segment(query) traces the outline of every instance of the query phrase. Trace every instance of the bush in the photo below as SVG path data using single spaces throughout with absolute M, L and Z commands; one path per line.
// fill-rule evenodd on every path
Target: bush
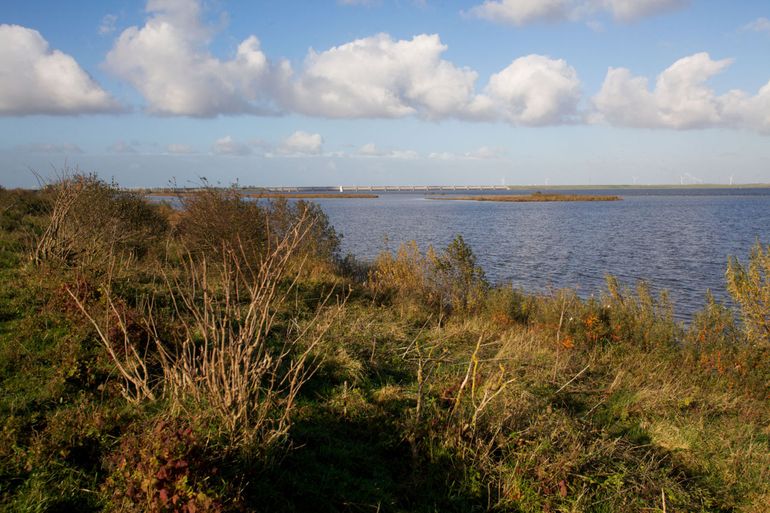
M 770 344 L 770 245 L 764 247 L 758 241 L 750 253 L 748 265 L 744 267 L 734 256 L 729 259 L 726 275 L 728 291 L 740 308 L 745 334 L 752 343 L 766 346 Z
M 114 184 L 107 184 L 93 175 L 76 174 L 71 176 L 66 176 L 46 187 L 45 193 L 53 197 L 50 219 L 36 246 L 33 257 L 35 262 L 52 261 L 69 266 L 105 271 L 115 257 L 139 258 L 145 255 L 153 244 L 163 236 L 168 227 L 166 219 L 139 195 L 118 189 Z
M 251 201 L 244 198 L 240 192 L 234 189 L 220 189 L 208 187 L 182 198 L 183 209 L 177 228 L 183 244 L 191 252 L 221 259 L 226 252 L 235 252 L 254 264 L 277 245 L 301 223 L 306 232 L 294 252 L 294 257 L 298 260 L 309 258 L 315 262 L 333 263 L 338 260 L 340 237 L 331 225 L 326 215 L 317 204 L 304 201 L 290 202 L 284 198 L 263 202 Z
M 266 204 L 269 234 L 273 244 L 283 239 L 297 224 L 300 219 L 304 219 L 308 221 L 309 230 L 297 249 L 297 254 L 303 257 L 310 257 L 318 261 L 327 262 L 339 262 L 340 235 L 335 231 L 328 218 L 318 204 L 301 200 L 290 202 L 285 198 L 277 198 Z
M 457 235 L 441 254 L 434 256 L 432 260 L 435 288 L 444 304 L 462 311 L 472 310 L 479 306 L 488 287 L 483 270 L 477 264 L 476 257 L 461 235 Z
M 267 245 L 266 212 L 254 202 L 244 202 L 239 192 L 233 189 L 206 188 L 181 198 L 183 208 L 177 229 L 183 243 L 190 252 L 221 258 L 223 253 L 242 250 L 249 255 L 262 253 Z
M 149 432 L 125 435 L 118 451 L 110 456 L 108 463 L 111 472 L 102 489 L 110 504 L 110 511 L 131 512 L 147 512 L 158 513 L 171 511 L 193 513 L 206 513 L 223 511 L 223 507 L 216 491 L 212 489 L 211 478 L 218 474 L 218 470 L 207 457 L 204 443 L 200 441 L 189 427 L 179 422 L 158 421 Z
M 449 310 L 470 311 L 482 306 L 484 295 L 488 287 L 483 271 L 476 263 L 476 258 L 471 249 L 459 234 L 439 255 L 430 245 L 423 256 L 415 241 L 401 245 L 395 256 L 388 252 L 382 253 L 377 259 L 370 274 L 370 286 L 377 292 L 389 292 L 397 291 L 400 296 L 422 301 L 430 305 Z

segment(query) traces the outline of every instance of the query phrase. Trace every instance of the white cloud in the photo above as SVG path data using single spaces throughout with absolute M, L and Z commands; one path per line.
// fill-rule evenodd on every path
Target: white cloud
M 576 71 L 563 60 L 556 60 L 540 55 L 529 55 L 515 60 L 505 69 L 491 77 L 483 95 L 476 98 L 471 108 L 471 114 L 482 119 L 491 119 L 500 118 L 513 124 L 536 126 L 567 123 L 575 116 L 581 96 L 580 83 Z
M 242 143 L 234 140 L 231 136 L 228 135 L 217 140 L 212 147 L 213 153 L 217 155 L 236 156 L 243 156 L 251 154 L 252 150 L 248 144 Z
M 308 115 L 338 118 L 419 116 L 428 119 L 452 118 L 482 120 L 503 120 L 514 124 L 539 125 L 564 123 L 575 112 L 580 96 L 580 83 L 575 70 L 564 61 L 536 55 L 519 58 L 504 70 L 492 76 L 483 94 L 475 93 L 476 72 L 467 68 L 460 68 L 440 57 L 447 50 L 437 35 L 420 35 L 408 40 L 393 40 L 387 33 L 354 41 L 320 53 L 310 52 L 303 71 L 295 85 L 290 103 L 292 109 Z
M 649 89 L 647 77 L 634 77 L 629 70 L 624 68 L 610 68 L 600 91 L 592 100 L 596 111 L 594 121 L 604 121 L 617 126 L 656 128 L 688 129 L 720 126 L 751 129 L 770 133 L 770 83 L 761 89 L 755 97 L 735 89 L 721 96 L 706 84 L 709 79 L 725 70 L 731 63 L 732 59 L 712 60 L 707 53 L 700 53 L 678 60 L 658 76 L 653 90 Z
M 150 112 L 167 115 L 210 116 L 247 113 L 260 115 L 277 111 L 331 118 L 391 118 L 413 116 L 434 120 L 444 119 L 503 120 L 516 124 L 539 125 L 565 122 L 565 116 L 571 115 L 578 92 L 576 74 L 565 62 L 538 56 L 523 57 L 492 78 L 483 95 L 476 92 L 477 72 L 441 58 L 447 48 L 437 35 L 421 34 L 407 40 L 396 40 L 386 33 L 359 39 L 320 52 L 310 50 L 300 70 L 295 74 L 287 61 L 274 66 L 260 49 L 257 37 L 251 36 L 241 43 L 234 59 L 224 61 L 212 56 L 207 49 L 213 32 L 202 22 L 200 0 L 150 0 L 147 5 L 149 17 L 143 28 L 131 27 L 120 35 L 106 60 L 107 68 L 134 86 L 144 97 Z
M 468 12 L 470 16 L 504 24 L 523 25 L 535 22 L 555 22 L 568 20 L 573 21 L 581 20 L 601 12 L 608 12 L 617 20 L 624 22 L 632 22 L 643 18 L 668 12 L 683 8 L 689 4 L 691 0 L 485 0 L 484 2 L 471 8 Z
M 0 28 L 0 115 L 22 115 L 45 114 L 62 115 L 92 113 L 115 112 L 121 110 L 117 102 L 94 81 L 78 64 L 71 56 L 60 51 L 50 49 L 47 41 L 35 30 L 20 26 L 3 24 Z
M 722 97 L 723 113 L 723 120 L 726 124 L 738 127 L 757 131 L 765 135 L 770 135 L 770 80 L 753 96 L 739 90 L 732 90 Z
M 263 113 L 272 109 L 271 96 L 271 79 L 280 76 L 280 66 L 274 70 L 260 47 L 259 39 L 252 35 L 239 44 L 235 56 L 229 60 L 221 60 L 212 56 L 206 49 L 212 31 L 201 22 L 201 6 L 197 0 L 149 0 L 146 9 L 150 16 L 143 28 L 131 27 L 123 31 L 106 57 L 106 68 L 120 78 L 128 82 L 142 94 L 148 103 L 147 107 L 150 112 L 158 114 L 198 116 L 204 117 L 222 114 Z
M 570 12 L 570 0 L 487 0 L 469 10 L 471 16 L 505 24 L 522 25 L 536 21 L 559 21 L 567 18 Z
M 387 33 L 374 36 L 353 41 L 319 53 L 311 50 L 306 59 L 302 74 L 296 82 L 290 103 L 295 110 L 308 115 L 345 118 L 364 117 L 399 117 L 414 114 L 433 119 L 456 116 L 462 112 L 472 99 L 477 73 L 467 68 L 460 68 L 440 57 L 447 48 L 437 35 L 418 35 L 409 40 L 393 40 Z
M 321 153 L 323 144 L 323 139 L 321 135 L 316 133 L 310 133 L 302 131 L 296 131 L 285 139 L 277 148 L 278 153 L 284 155 L 317 155 Z
M 605 9 L 609 10 L 615 19 L 625 22 L 632 22 L 642 18 L 661 14 L 684 8 L 690 4 L 690 0 L 603 0 L 602 3 Z
M 98 33 L 101 35 L 105 35 L 113 33 L 116 29 L 116 24 L 118 17 L 113 14 L 108 14 L 103 17 L 101 22 L 98 28 Z
M 15 147 L 19 151 L 34 153 L 72 154 L 81 154 L 85 152 L 77 145 L 72 143 L 57 144 L 47 143 L 34 143 L 30 144 L 22 145 Z
M 167 145 L 166 149 L 167 153 L 178 155 L 190 154 L 194 153 L 194 149 L 190 146 L 186 144 L 174 143 Z
M 134 154 L 138 153 L 138 149 L 136 144 L 120 140 L 114 143 L 108 147 L 108 151 L 113 153 L 124 154 Z
M 441 152 L 436 152 L 428 154 L 428 158 L 438 160 L 488 160 L 499 159 L 503 157 L 505 152 L 502 149 L 483 146 L 475 150 L 463 153 Z
M 360 147 L 358 151 L 357 150 L 357 155 L 361 156 L 372 157 L 377 157 L 386 155 L 387 153 L 379 148 L 373 143 L 367 143 Z
M 764 17 L 760 17 L 744 26 L 743 30 L 749 31 L 762 32 L 770 33 L 770 19 Z
M 414 160 L 420 157 L 419 153 L 413 150 L 395 149 L 382 149 L 378 147 L 373 143 L 367 143 L 360 147 L 352 156 L 357 157 L 370 157 L 383 158 Z

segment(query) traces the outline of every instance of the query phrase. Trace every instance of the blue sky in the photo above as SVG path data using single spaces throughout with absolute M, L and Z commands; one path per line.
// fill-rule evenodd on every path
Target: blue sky
M 45 175 L 66 165 L 94 172 L 130 187 L 196 183 L 204 176 L 211 182 L 260 185 L 473 184 L 728 183 L 770 182 L 770 5 L 766 1 L 630 0 L 367 0 L 254 2 L 177 0 L 48 2 L 5 2 L 0 9 L 0 184 L 7 187 L 35 185 L 33 169 Z

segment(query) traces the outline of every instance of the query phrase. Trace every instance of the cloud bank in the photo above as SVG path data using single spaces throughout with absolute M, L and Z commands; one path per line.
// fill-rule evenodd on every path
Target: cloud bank
M 207 49 L 214 34 L 202 21 L 200 3 L 196 0 L 150 0 L 147 5 L 148 18 L 143 27 L 130 27 L 121 33 L 105 61 L 106 68 L 140 92 L 147 103 L 147 110 L 152 114 L 209 117 L 222 115 L 294 113 L 329 118 L 394 118 L 413 116 L 431 120 L 454 119 L 506 122 L 523 125 L 540 125 L 570 122 L 579 99 L 579 80 L 575 71 L 563 61 L 536 54 L 520 58 L 491 78 L 485 89 L 477 93 L 478 72 L 441 58 L 448 48 L 437 35 L 423 34 L 399 41 L 385 33 L 362 38 L 322 51 L 309 50 L 302 67 L 295 71 L 287 61 L 271 62 L 261 49 L 258 38 L 252 35 L 240 43 L 234 56 L 226 61 L 215 57 Z
M 650 128 L 689 129 L 713 127 L 727 127 L 753 130 L 770 135 L 770 81 L 755 96 L 739 90 L 732 90 L 720 96 L 706 84 L 709 78 L 722 72 L 733 62 L 729 59 L 714 60 L 706 53 L 699 53 L 678 60 L 657 76 L 654 89 L 649 89 L 648 78 L 635 76 L 627 68 L 609 68 L 600 92 L 591 99 L 596 112 L 592 121 L 602 121 L 616 126 Z
M 730 66 L 731 59 L 714 60 L 704 52 L 679 59 L 659 75 L 651 86 L 648 77 L 635 76 L 628 68 L 609 68 L 600 92 L 586 99 L 577 71 L 564 60 L 537 54 L 521 56 L 480 84 L 478 72 L 444 58 L 448 48 L 436 34 L 420 34 L 408 39 L 396 39 L 384 33 L 347 42 L 321 51 L 311 49 L 296 69 L 287 60 L 271 60 L 262 50 L 256 35 L 243 39 L 229 58 L 214 57 L 209 48 L 216 31 L 204 21 L 200 0 L 149 0 L 146 5 L 147 19 L 142 26 L 129 27 L 117 37 L 103 64 L 107 70 L 142 94 L 147 112 L 157 115 L 201 117 L 294 114 L 336 119 L 416 117 L 427 120 L 456 120 L 507 123 L 514 126 L 545 126 L 602 122 L 614 126 L 686 130 L 713 127 L 726 127 L 770 133 L 770 82 L 754 94 L 735 89 L 719 95 L 707 82 Z M 38 31 L 14 25 L 0 25 L 0 115 L 107 113 L 122 109 L 70 56 L 50 48 Z M 470 11 L 476 15 L 493 13 L 497 19 L 519 24 L 540 20 L 572 19 L 606 11 L 619 20 L 630 21 L 687 5 L 685 0 L 488 0 Z M 276 155 L 312 155 L 322 153 L 323 139 L 317 134 L 297 132 L 272 149 Z M 215 143 L 211 151 L 224 155 L 246 155 L 254 148 L 225 137 Z M 752 24 L 751 30 L 763 30 L 765 19 Z M 364 155 L 380 150 L 372 148 L 360 151 Z

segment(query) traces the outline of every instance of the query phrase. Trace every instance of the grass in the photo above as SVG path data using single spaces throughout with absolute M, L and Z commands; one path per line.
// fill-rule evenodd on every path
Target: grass
M 489 201 L 502 202 L 569 202 L 592 201 L 618 201 L 622 199 L 618 196 L 612 195 L 567 194 L 547 194 L 536 192 L 529 195 L 477 195 L 469 196 L 439 195 L 427 196 L 426 199 L 437 200 Z
M 366 265 L 338 259 L 336 234 L 320 220 L 298 235 L 302 216 L 321 216 L 315 208 L 286 209 L 286 205 L 239 208 L 240 197 L 211 190 L 188 211 L 155 210 L 124 220 L 140 234 L 146 223 L 167 228 L 145 244 L 78 244 L 112 257 L 96 260 L 81 249 L 31 258 L 50 221 L 55 192 L 0 191 L 2 258 L 0 262 L 0 509 L 11 511 L 442 511 L 562 512 L 643 511 L 764 512 L 770 497 L 770 341 L 765 338 L 757 307 L 764 299 L 766 248 L 755 249 L 747 263 L 729 263 L 740 316 L 709 299 L 688 326 L 675 321 L 666 296 L 653 296 L 643 284 L 631 289 L 610 278 L 603 296 L 583 301 L 570 289 L 541 295 L 487 283 L 471 250 L 460 237 L 447 247 L 420 252 L 415 243 Z M 259 271 L 284 237 L 299 236 L 273 272 Z M 79 214 L 60 218 L 60 232 L 89 234 L 87 218 Z M 115 212 L 105 184 L 94 182 L 99 212 Z M 123 372 L 148 378 L 140 384 L 151 393 L 133 394 Z M 207 221 L 215 211 L 228 213 L 227 234 Z M 283 227 L 280 232 L 254 232 L 254 216 L 265 216 L 264 226 Z M 106 238 L 103 224 L 93 226 L 100 238 Z

